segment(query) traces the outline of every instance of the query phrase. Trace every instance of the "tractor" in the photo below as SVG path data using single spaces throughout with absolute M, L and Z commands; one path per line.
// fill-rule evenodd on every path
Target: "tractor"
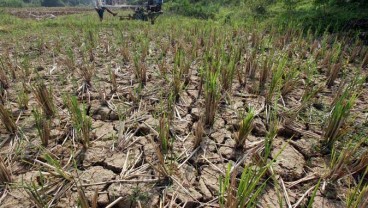
M 119 16 L 122 21 L 124 19 L 135 20 L 150 21 L 152 25 L 153 23 L 154 25 L 156 18 L 162 14 L 163 14 L 162 8 L 163 2 L 163 0 L 149 0 L 143 4 L 141 5 L 135 5 L 117 4 L 113 5 L 114 1 L 112 0 L 107 0 L 104 5 L 104 7 L 111 8 L 129 9 L 133 9 L 134 13 L 127 16 Z

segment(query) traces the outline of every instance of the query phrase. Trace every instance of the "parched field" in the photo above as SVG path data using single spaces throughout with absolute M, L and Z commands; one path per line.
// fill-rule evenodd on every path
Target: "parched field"
M 159 17 L 155 25 L 137 21 L 120 21 L 106 14 L 106 19 L 100 24 L 97 14 L 89 12 L 78 14 L 85 9 L 47 11 L 37 8 L 16 10 L 1 14 L 0 27 L 0 199 L 1 207 L 248 207 L 367 207 L 368 123 L 368 46 L 363 44 L 358 35 L 332 34 L 317 35 L 308 29 L 236 25 L 228 25 L 212 21 L 196 20 L 168 15 Z M 56 18 L 43 20 L 21 19 L 28 11 L 39 16 L 51 14 Z M 66 17 L 55 14 L 72 14 Z
M 91 8 L 81 7 L 64 7 L 48 8 L 44 7 L 46 8 L 24 8 L 8 9 L 8 13 L 17 17 L 22 18 L 27 18 L 39 20 L 49 18 L 55 18 L 59 16 L 84 13 L 84 12 L 91 11 Z

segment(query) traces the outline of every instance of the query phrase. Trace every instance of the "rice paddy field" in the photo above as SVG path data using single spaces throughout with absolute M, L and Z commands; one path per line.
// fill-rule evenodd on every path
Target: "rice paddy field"
M 102 23 L 94 10 L 62 8 L 2 9 L 0 15 L 0 207 L 177 207 L 277 207 L 298 208 L 337 207 L 360 208 L 368 207 L 368 76 L 368 48 L 356 33 L 316 33 L 305 28 L 273 26 L 266 27 L 261 24 L 226 24 L 210 20 L 199 20 L 167 14 L 159 17 L 154 25 L 147 22 L 122 20 L 107 14 Z

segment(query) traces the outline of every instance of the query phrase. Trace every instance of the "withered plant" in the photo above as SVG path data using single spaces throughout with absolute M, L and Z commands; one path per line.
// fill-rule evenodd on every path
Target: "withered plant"
M 214 124 L 216 112 L 218 107 L 218 105 L 220 98 L 220 88 L 218 80 L 218 76 L 217 72 L 207 72 L 207 74 L 205 84 L 205 125 L 212 127 L 213 123 Z
M 168 119 L 165 114 L 161 117 L 161 118 L 159 122 L 159 135 L 160 145 L 161 149 L 164 154 L 168 153 L 169 148 L 170 144 L 170 124 Z
M 258 64 L 256 60 L 256 50 L 253 50 L 252 52 L 247 58 L 245 62 L 245 69 L 246 73 L 249 77 L 250 79 L 254 79 L 257 71 L 258 69 Z
M 180 48 L 175 51 L 177 51 L 175 55 L 174 62 L 174 67 L 172 71 L 173 81 L 172 80 L 173 96 L 175 97 L 175 101 L 178 102 L 180 97 L 180 92 L 182 91 L 183 87 L 187 85 L 189 82 L 190 65 L 184 57 L 184 53 L 182 48 Z M 181 80 L 185 80 L 184 82 Z
M 168 70 L 168 66 L 167 68 L 166 62 L 164 58 L 162 58 L 162 59 L 158 61 L 158 66 L 161 76 L 166 77 Z
M 359 55 L 362 49 L 361 43 L 357 42 L 359 43 L 355 43 L 357 44 L 353 47 L 348 60 L 350 64 L 351 63 L 354 62 L 354 61 Z
M 352 108 L 353 107 L 358 96 L 358 90 L 360 85 L 359 80 L 355 80 L 352 84 L 347 87 L 346 88 L 339 99 L 333 107 L 332 111 L 327 119 L 325 127 L 323 136 L 325 148 L 327 148 L 327 150 L 331 150 L 335 142 L 341 135 L 342 131 L 339 130 L 345 123 L 345 121 L 349 115 Z
M 247 138 L 250 132 L 252 131 L 253 127 L 253 121 L 255 114 L 254 110 L 251 108 L 250 108 L 246 115 L 245 115 L 241 121 L 239 126 L 239 130 L 235 138 L 236 146 L 238 148 L 243 148 L 245 147 Z
M 128 63 L 131 59 L 131 55 L 129 51 L 129 46 L 126 42 L 125 46 L 122 47 L 120 51 L 123 58 L 124 63 Z
M 19 109 L 23 110 L 27 110 L 28 109 L 29 97 L 26 89 L 25 88 L 24 84 L 18 93 L 17 96 L 17 98 Z
M 155 143 L 151 138 L 151 142 L 154 147 L 155 153 L 157 157 L 158 161 L 158 163 L 156 167 L 155 165 L 150 163 L 151 167 L 156 171 L 159 173 L 160 177 L 161 177 L 165 180 L 169 179 L 170 178 L 170 174 L 166 167 L 166 165 L 164 155 L 161 150 L 159 146 L 155 144 Z
M 37 131 L 42 143 L 42 145 L 46 147 L 48 145 L 50 138 L 50 120 L 47 119 L 38 109 L 34 109 L 33 112 L 34 120 L 35 118 L 35 123 Z
M 0 104 L 0 118 L 6 129 L 10 134 L 15 134 L 18 130 L 17 126 L 14 120 L 12 114 L 3 106 L 5 105 Z
M 264 62 L 260 71 L 259 84 L 259 93 L 261 93 L 262 94 L 265 88 L 266 83 L 269 76 L 269 72 L 271 71 L 272 67 L 271 63 L 271 59 L 269 59 L 265 58 Z
M 45 194 L 43 193 L 44 191 L 42 187 L 41 188 L 35 183 L 37 182 L 32 181 L 32 182 L 24 184 L 24 189 L 27 194 L 29 199 L 33 204 L 35 207 L 39 208 L 43 208 L 47 206 L 48 201 L 46 198 Z
M 73 71 L 75 68 L 75 64 L 76 60 L 75 59 L 75 55 L 73 49 L 70 47 L 69 46 L 66 50 L 66 55 L 67 55 L 65 60 L 64 61 L 64 62 L 68 68 L 69 70 Z
M 117 76 L 114 71 L 110 69 L 110 78 L 112 86 L 112 90 L 111 88 L 112 93 L 118 92 L 117 91 L 118 87 L 117 80 Z
M 367 51 L 361 65 L 361 68 L 364 68 L 368 66 L 368 51 Z
M 337 63 L 335 64 L 334 64 L 330 66 L 328 75 L 326 84 L 328 87 L 332 87 L 334 84 L 334 82 L 338 76 L 339 73 L 341 69 L 341 63 Z
M 82 144 L 84 148 L 88 148 L 90 141 L 91 126 L 92 124 L 91 118 L 89 118 L 86 114 L 86 110 L 83 104 L 81 108 L 80 105 L 77 100 L 77 98 L 73 96 L 74 97 L 68 98 L 70 99 L 66 98 L 65 101 L 67 106 L 71 117 L 73 127 L 77 134 L 78 139 L 81 144 Z
M 229 63 L 222 67 L 221 74 L 221 80 L 222 90 L 223 92 L 227 92 L 231 90 L 233 82 L 235 72 L 236 68 L 236 65 L 235 60 L 230 60 Z
M 193 149 L 195 149 L 200 146 L 201 143 L 203 139 L 204 132 L 204 128 L 202 120 L 202 119 L 201 117 L 198 121 L 194 130 L 194 137 L 195 135 L 193 143 Z
M 272 78 L 270 84 L 269 89 L 266 96 L 266 102 L 267 104 L 271 104 L 272 102 L 273 96 L 274 98 L 275 93 L 278 93 L 281 87 L 283 81 L 282 77 L 284 73 L 284 69 L 286 65 L 287 61 L 287 59 L 286 58 L 282 58 L 279 62 L 277 67 L 274 67 L 272 71 Z
M 293 68 L 288 70 L 285 76 L 285 79 L 283 84 L 281 88 L 281 94 L 282 96 L 286 96 L 288 94 L 293 90 L 294 90 L 299 80 L 299 70 L 298 72 L 297 68 Z
M 53 92 L 51 88 L 51 86 L 48 90 L 47 88 L 43 82 L 39 82 L 36 86 L 33 86 L 32 91 L 33 89 L 33 93 L 37 101 L 41 107 L 43 111 L 43 113 L 48 117 L 46 118 L 50 118 L 54 116 L 56 112 L 55 111 L 55 106 L 53 100 Z
M 5 89 L 5 90 L 9 88 L 9 80 L 7 76 L 5 70 L 4 72 L 4 67 L 1 67 L 0 70 L 0 88 Z
M 141 39 L 141 44 L 140 48 L 141 54 L 141 60 L 145 60 L 147 56 L 149 53 L 149 40 L 147 39 L 143 39 L 142 41 Z
M 368 196 L 368 185 L 363 183 L 366 180 L 364 180 L 367 175 L 368 171 L 368 165 L 367 167 L 361 178 L 358 183 L 355 187 L 350 187 L 346 196 L 345 204 L 347 208 L 360 208 L 367 207 L 368 205 L 368 200 L 366 200 Z
M 143 61 L 141 60 L 143 59 L 139 59 L 137 55 L 134 58 L 134 71 L 135 75 L 139 82 L 142 86 L 146 86 L 145 85 L 147 81 L 147 67 Z
M 88 200 L 85 194 L 85 192 L 81 186 L 77 185 L 78 201 L 79 206 L 82 208 L 90 208 Z
M 7 167 L 4 162 L 3 158 L 0 155 L 0 183 L 1 185 L 5 185 L 6 183 L 10 183 L 11 181 L 11 176 L 9 171 Z
M 82 83 L 83 84 L 79 87 L 78 92 L 79 94 L 86 93 L 88 93 L 90 90 L 92 86 L 91 80 L 92 81 L 93 74 L 95 73 L 94 64 L 84 63 L 81 67 L 80 66 L 79 73 L 83 80 Z

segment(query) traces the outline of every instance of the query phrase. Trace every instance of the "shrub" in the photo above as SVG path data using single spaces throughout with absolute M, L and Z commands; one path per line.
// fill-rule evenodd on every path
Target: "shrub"
M 43 0 L 41 3 L 42 6 L 49 7 L 57 7 L 64 6 L 62 2 L 59 1 L 61 0 Z
M 23 1 L 21 0 L 3 0 L 1 1 L 0 2 L 0 7 L 22 7 L 23 5 Z
M 202 19 L 213 19 L 218 12 L 219 10 L 219 4 L 209 3 L 206 1 L 192 2 L 188 0 L 184 0 L 182 1 L 174 1 L 169 10 L 178 14 L 186 16 L 189 16 Z

